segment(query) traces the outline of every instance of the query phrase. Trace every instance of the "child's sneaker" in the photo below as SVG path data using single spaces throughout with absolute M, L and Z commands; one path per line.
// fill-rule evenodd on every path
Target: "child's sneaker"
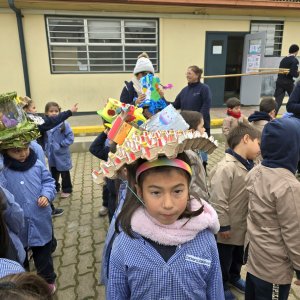
M 224 290 L 224 292 L 225 300 L 237 300 L 237 299 L 233 293 L 232 293 L 230 289 L 226 289 L 228 290 Z
M 51 284 L 48 284 L 49 290 L 50 290 L 50 294 L 53 295 L 56 291 L 56 287 L 55 283 Z
M 62 192 L 60 196 L 60 198 L 67 198 L 72 194 L 70 193 L 66 193 Z
M 52 217 L 56 217 L 61 216 L 64 212 L 64 210 L 60 208 L 54 208 L 52 211 Z
M 101 217 L 106 216 L 108 213 L 108 208 L 104 206 L 103 205 L 100 209 L 98 214 L 100 218 Z
M 239 292 L 244 294 L 245 292 L 246 284 L 244 280 L 240 278 L 239 280 L 235 281 L 230 281 L 230 285 L 238 291 L 239 291 Z

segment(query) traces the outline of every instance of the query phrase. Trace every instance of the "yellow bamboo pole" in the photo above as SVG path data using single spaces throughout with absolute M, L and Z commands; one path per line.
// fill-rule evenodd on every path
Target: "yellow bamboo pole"
M 249 76 L 264 75 L 269 75 L 282 73 L 280 74 L 283 74 L 287 72 L 285 71 L 277 70 L 279 71 L 270 71 L 252 72 L 244 73 L 234 74 L 216 75 L 212 75 L 204 76 L 201 78 L 206 79 L 222 78 L 235 77 Z

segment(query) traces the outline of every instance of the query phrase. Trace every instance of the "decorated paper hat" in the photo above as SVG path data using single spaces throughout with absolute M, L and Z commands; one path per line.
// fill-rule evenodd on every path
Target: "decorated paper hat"
M 98 177 L 102 177 L 115 178 L 119 169 L 125 165 L 131 164 L 141 158 L 150 161 L 156 161 L 160 156 L 164 156 L 170 159 L 176 158 L 178 154 L 186 150 L 203 150 L 210 154 L 217 148 L 218 144 L 211 135 L 209 138 L 205 132 L 202 136 L 199 131 L 188 130 L 182 131 L 169 130 L 167 131 L 159 131 L 149 132 L 145 131 L 135 134 L 125 140 L 123 144 L 118 146 L 115 153 L 109 153 L 107 161 L 102 161 L 100 165 L 100 169 L 97 173 L 98 182 L 103 182 Z
M 145 94 L 145 98 L 139 105 L 139 107 L 148 108 L 149 112 L 153 115 L 157 113 L 159 111 L 166 107 L 166 103 L 161 97 L 159 91 L 162 86 L 160 83 L 160 79 L 152 74 L 147 74 L 147 75 L 141 78 L 140 81 L 142 88 L 142 93 Z
M 121 108 L 122 104 L 121 102 L 115 99 L 111 98 L 109 98 L 106 105 L 103 109 L 98 110 L 97 112 L 103 119 L 109 123 L 112 123 L 115 119 L 119 113 L 118 108 Z
M 37 126 L 33 123 L 28 120 L 21 106 L 17 104 L 17 94 L 14 92 L 10 93 L 0 95 L 0 149 L 20 148 L 23 147 L 31 141 L 38 138 L 40 135 L 40 133 Z

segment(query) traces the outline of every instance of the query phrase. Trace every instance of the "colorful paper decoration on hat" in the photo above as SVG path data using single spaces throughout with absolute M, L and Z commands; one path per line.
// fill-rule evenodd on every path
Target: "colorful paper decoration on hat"
M 110 123 L 112 123 L 116 118 L 118 114 L 117 109 L 121 107 L 122 105 L 123 104 L 119 101 L 112 98 L 109 98 L 106 105 L 103 109 L 98 110 L 97 113 L 106 121 Z
M 36 125 L 28 120 L 21 106 L 17 104 L 17 94 L 14 92 L 10 93 L 0 95 L 0 149 L 20 148 L 22 147 L 31 141 L 39 137 L 40 135 L 39 131 Z
M 147 107 L 151 114 L 153 115 L 167 106 L 166 102 L 160 97 L 159 91 L 161 86 L 160 79 L 156 76 L 150 73 L 140 79 L 140 82 L 142 86 L 142 93 L 146 95 L 146 97 L 144 100 L 138 107 Z
M 211 135 L 209 138 L 205 132 L 202 136 L 200 132 L 191 130 L 179 131 L 170 130 L 168 131 L 160 131 L 150 132 L 144 131 L 140 133 L 134 133 L 130 138 L 126 138 L 123 144 L 118 146 L 117 147 L 116 153 L 109 153 L 107 161 L 102 161 L 100 165 L 101 170 L 97 171 L 98 176 L 102 176 L 110 178 L 115 178 L 117 175 L 117 171 L 126 164 L 130 164 L 141 158 L 150 161 L 154 161 L 160 156 L 167 156 L 169 159 L 176 158 L 178 154 L 186 150 L 202 150 L 210 154 L 217 148 L 218 144 Z M 101 178 L 97 181 L 102 182 Z
M 168 130 L 186 130 L 190 127 L 189 126 L 185 121 L 178 111 L 173 107 L 170 103 L 167 107 L 153 116 L 142 125 L 141 124 L 141 129 L 148 130 L 146 131 Z

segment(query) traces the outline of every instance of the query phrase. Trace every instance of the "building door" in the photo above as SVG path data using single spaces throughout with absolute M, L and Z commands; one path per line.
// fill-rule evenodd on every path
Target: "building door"
M 205 54 L 204 75 L 214 75 L 225 74 L 227 53 L 227 33 L 219 32 L 206 32 L 206 45 Z M 224 96 L 225 80 L 222 78 L 218 79 L 205 79 L 205 83 L 208 84 L 212 92 L 212 107 L 219 107 L 223 105 L 224 101 Z
M 206 35 L 205 67 L 204 72 L 205 75 L 213 75 L 236 74 L 241 73 L 243 60 L 244 38 L 247 33 L 245 32 L 207 32 Z M 240 97 L 241 77 L 233 77 L 231 78 L 227 78 L 205 79 L 205 83 L 210 86 L 213 96 L 213 100 L 212 107 L 221 107 L 228 98 L 233 97 Z
M 243 73 L 253 72 L 254 70 L 263 66 L 264 55 L 265 51 L 266 37 L 266 32 L 258 32 L 260 33 L 248 34 L 246 35 L 244 43 L 243 65 L 242 69 Z M 241 83 L 241 103 L 244 105 L 259 105 L 261 96 L 262 76 L 258 75 L 259 76 L 246 76 L 242 78 Z

